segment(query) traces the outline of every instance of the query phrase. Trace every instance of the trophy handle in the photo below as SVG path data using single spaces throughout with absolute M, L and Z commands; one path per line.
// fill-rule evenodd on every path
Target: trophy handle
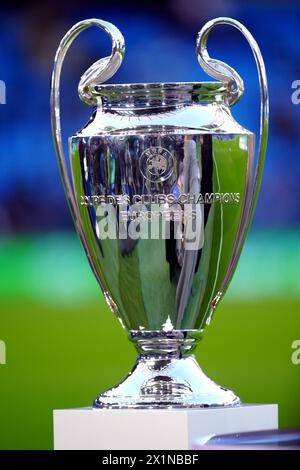
M 252 181 L 247 182 L 247 186 L 250 182 L 250 195 L 249 202 L 244 209 L 231 260 L 226 274 L 220 290 L 211 305 L 214 309 L 216 305 L 227 287 L 236 267 L 253 215 L 259 192 L 266 151 L 268 132 L 268 125 L 269 105 L 267 80 L 264 62 L 259 47 L 257 43 L 249 31 L 238 21 L 230 18 L 220 17 L 206 23 L 199 33 L 197 39 L 196 52 L 199 63 L 204 70 L 211 76 L 220 80 L 227 81 L 230 86 L 229 93 L 229 105 L 235 104 L 244 93 L 244 87 L 243 80 L 233 68 L 219 60 L 210 58 L 206 46 L 209 34 L 214 27 L 218 25 L 229 25 L 234 27 L 240 31 L 248 41 L 255 59 L 259 79 L 260 97 L 260 128 L 256 167 Z
M 79 33 L 90 27 L 95 26 L 105 31 L 110 37 L 112 41 L 112 51 L 110 56 L 99 60 L 86 71 L 81 78 L 78 89 L 80 98 L 87 104 L 92 105 L 94 101 L 90 90 L 92 86 L 100 84 L 110 78 L 119 68 L 123 59 L 125 47 L 124 39 L 120 31 L 111 23 L 98 19 L 88 19 L 79 22 L 72 27 L 66 34 L 61 41 L 55 56 L 51 85 L 51 96 L 50 100 L 52 132 L 55 149 L 60 173 L 68 204 L 73 220 L 78 232 L 93 272 L 98 282 L 102 288 L 106 297 L 106 293 L 98 274 L 92 257 L 89 251 L 79 211 L 73 191 L 71 182 L 69 176 L 62 143 L 60 111 L 60 80 L 62 67 L 67 51 Z

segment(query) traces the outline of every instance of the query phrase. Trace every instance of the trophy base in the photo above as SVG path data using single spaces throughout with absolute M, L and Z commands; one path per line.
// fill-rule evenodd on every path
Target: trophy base
M 257 432 L 261 431 L 278 429 L 278 410 L 275 404 L 244 404 L 240 406 L 212 408 L 160 409 L 96 409 L 91 407 L 54 410 L 54 450 L 105 450 L 105 457 L 115 450 L 114 455 L 122 455 L 117 451 L 126 450 L 159 451 L 164 454 L 169 450 L 178 452 L 172 455 L 172 459 L 178 453 L 179 459 L 171 460 L 167 462 L 183 466 L 193 463 L 190 459 L 182 461 L 183 451 L 192 450 L 207 450 L 211 448 L 205 446 L 209 442 L 210 438 L 215 436 Z M 136 469 L 143 455 L 137 456 L 136 463 L 132 465 L 132 470 Z M 198 453 L 199 459 L 193 462 L 200 468 L 200 464 L 205 462 Z M 245 448 L 239 444 L 238 449 Z M 160 460 L 162 465 L 167 461 Z M 191 457 L 189 452 L 186 456 Z
M 240 399 L 231 391 L 215 383 L 204 374 L 193 355 L 182 355 L 182 350 L 190 349 L 186 345 L 191 342 L 195 343 L 195 339 L 187 338 L 184 332 L 178 332 L 184 338 L 174 338 L 174 331 L 173 337 L 169 338 L 165 335 L 160 345 L 160 351 L 157 351 L 157 343 L 149 349 L 149 342 L 137 345 L 144 351 L 138 358 L 133 369 L 129 374 L 119 385 L 106 391 L 94 400 L 93 406 L 97 408 L 140 408 L 144 409 L 177 408 L 195 408 L 232 406 L 240 404 Z M 161 348 L 162 343 L 165 348 Z

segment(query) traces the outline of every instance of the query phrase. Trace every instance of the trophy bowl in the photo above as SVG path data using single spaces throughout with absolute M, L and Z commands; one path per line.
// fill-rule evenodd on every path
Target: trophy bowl
M 92 19 L 79 22 L 62 39 L 55 58 L 52 80 L 51 105 L 54 142 L 65 192 L 75 224 L 92 269 L 110 308 L 127 331 L 139 354 L 133 369 L 123 381 L 94 400 L 94 408 L 190 408 L 239 405 L 240 400 L 233 392 L 216 384 L 205 375 L 196 361 L 193 352 L 233 275 L 253 214 L 259 190 L 265 154 L 268 128 L 268 99 L 266 73 L 259 48 L 248 30 L 237 21 L 229 18 L 218 18 L 207 23 L 197 37 L 196 53 L 199 63 L 207 73 L 219 81 L 191 83 L 102 84 L 118 70 L 124 55 L 124 38 L 116 27 L 102 20 Z M 91 26 L 96 26 L 108 33 L 112 40 L 112 55 L 99 60 L 84 73 L 79 84 L 79 95 L 83 102 L 95 108 L 88 124 L 68 139 L 72 178 L 70 180 L 64 155 L 61 136 L 59 92 L 62 63 L 69 47 L 78 33 Z M 256 160 L 254 134 L 235 121 L 230 109 L 242 95 L 244 90 L 242 78 L 227 64 L 209 57 L 206 46 L 208 36 L 213 27 L 224 23 L 237 28 L 248 40 L 257 64 L 261 98 L 260 137 Z

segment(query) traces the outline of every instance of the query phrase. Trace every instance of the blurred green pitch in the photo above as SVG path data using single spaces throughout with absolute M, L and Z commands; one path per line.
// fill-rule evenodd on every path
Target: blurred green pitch
M 0 339 L 6 344 L 6 364 L 0 364 L 0 449 L 52 449 L 52 409 L 88 406 L 97 394 L 121 380 L 132 366 L 136 353 L 118 322 L 109 311 L 90 270 L 79 242 L 75 235 L 66 233 L 0 240 Z M 300 366 L 292 363 L 292 342 L 300 338 L 300 232 L 254 232 L 248 239 L 234 279 L 211 324 L 197 350 L 198 360 L 210 377 L 238 393 L 244 402 L 267 403 L 279 403 L 280 427 L 300 426 Z

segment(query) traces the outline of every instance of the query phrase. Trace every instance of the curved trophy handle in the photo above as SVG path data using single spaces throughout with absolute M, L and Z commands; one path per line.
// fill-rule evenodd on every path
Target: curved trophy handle
M 55 56 L 51 85 L 51 99 L 50 97 L 52 131 L 59 169 L 68 204 L 75 224 L 87 255 L 89 262 L 99 284 L 102 285 L 94 265 L 93 260 L 89 252 L 77 204 L 74 195 L 71 182 L 69 176 L 62 144 L 60 109 L 60 80 L 62 67 L 64 59 L 69 48 L 79 33 L 92 26 L 96 26 L 108 33 L 112 41 L 112 51 L 111 55 L 100 60 L 94 64 L 85 72 L 80 81 L 78 90 L 80 98 L 87 104 L 93 104 L 94 102 L 91 92 L 91 87 L 101 83 L 111 77 L 117 70 L 121 64 L 124 54 L 125 46 L 124 39 L 120 31 L 112 24 L 99 19 L 88 19 L 79 22 L 72 27 L 66 34 L 61 41 Z
M 233 274 L 247 233 L 250 225 L 256 204 L 259 192 L 266 151 L 268 132 L 268 125 L 269 105 L 267 79 L 264 62 L 259 47 L 257 43 L 249 31 L 238 21 L 230 18 L 220 17 L 206 23 L 198 34 L 196 50 L 198 61 L 202 68 L 211 76 L 217 79 L 227 81 L 231 86 L 229 93 L 229 105 L 235 104 L 243 94 L 244 90 L 244 86 L 243 81 L 236 71 L 228 65 L 218 60 L 210 58 L 206 46 L 209 34 L 214 27 L 218 25 L 229 25 L 234 27 L 240 31 L 248 41 L 255 59 L 258 73 L 260 92 L 260 129 L 259 142 L 257 154 L 257 161 L 254 175 L 250 189 L 250 194 L 249 203 L 244 209 L 242 218 L 231 261 L 220 291 L 213 301 L 212 307 L 214 308 L 227 286 Z

